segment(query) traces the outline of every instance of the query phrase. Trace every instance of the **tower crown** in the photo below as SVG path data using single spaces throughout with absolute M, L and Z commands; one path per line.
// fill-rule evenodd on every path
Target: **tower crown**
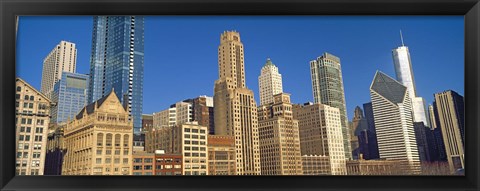
M 220 41 L 221 43 L 228 42 L 228 41 L 232 41 L 241 42 L 240 39 L 240 34 L 236 31 L 225 31 L 221 34 Z

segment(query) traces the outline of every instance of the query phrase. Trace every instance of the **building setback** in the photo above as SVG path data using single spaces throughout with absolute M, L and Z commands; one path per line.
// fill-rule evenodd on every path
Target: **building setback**
M 107 95 L 113 88 L 123 106 L 129 113 L 129 120 L 133 121 L 135 133 L 139 133 L 142 126 L 141 118 L 143 105 L 143 88 L 144 66 L 144 16 L 94 16 L 93 27 L 91 56 L 90 63 L 90 76 L 88 96 L 88 103 L 92 103 Z
M 318 103 L 314 104 L 309 103 L 302 105 L 293 105 L 293 118 L 298 120 L 299 125 L 301 152 L 302 156 L 307 155 L 325 156 L 329 157 L 330 171 L 331 175 L 346 175 L 345 157 L 342 130 L 340 109 Z
M 446 155 L 449 164 L 450 170 L 452 173 L 459 169 L 464 169 L 465 167 L 464 157 L 465 153 L 464 138 L 465 133 L 464 130 L 464 98 L 456 92 L 451 90 L 450 90 L 434 94 L 436 107 L 434 109 L 437 115 L 438 119 L 437 128 L 440 127 L 441 133 L 445 147 Z
M 292 105 L 290 101 L 290 95 L 286 93 L 280 93 L 273 96 L 273 102 L 258 107 L 259 130 L 260 154 L 261 168 L 262 175 L 303 175 L 302 166 L 298 121 L 298 120 L 293 119 Z
M 129 113 L 124 108 L 113 90 L 108 95 L 84 107 L 77 115 L 74 120 L 68 123 L 64 129 L 64 143 L 66 152 L 62 169 L 62 175 L 132 175 L 132 163 L 133 127 L 132 122 L 128 120 Z
M 76 45 L 73 43 L 65 41 L 60 41 L 60 43 L 55 46 L 48 55 L 44 58 L 43 65 L 41 87 L 41 92 L 45 95 L 51 100 L 51 94 L 53 90 L 56 83 L 61 79 L 62 79 L 62 75 L 63 71 L 75 73 L 76 69 L 76 64 L 77 52 Z
M 235 137 L 231 136 L 208 135 L 208 153 L 209 171 L 209 175 L 235 175 L 236 171 L 235 166 L 236 168 L 235 144 Z
M 275 95 L 283 92 L 282 81 L 282 76 L 278 71 L 278 67 L 273 64 L 270 59 L 271 58 L 268 58 L 264 66 L 262 67 L 260 76 L 258 78 L 259 87 L 260 105 L 264 105 L 272 103 L 274 98 L 272 97 Z
M 54 107 L 52 107 L 51 113 L 52 117 L 51 122 L 59 124 L 61 123 L 65 123 L 69 120 L 73 120 L 75 116 L 87 103 L 87 96 L 88 82 L 89 78 L 88 75 L 72 73 L 68 72 L 63 72 L 61 79 L 55 84 L 52 95 L 52 102 L 54 103 Z
M 244 49 L 238 32 L 231 31 L 227 31 L 221 34 L 218 52 L 219 79 L 215 81 L 214 90 L 214 105 L 215 135 L 227 135 L 235 137 L 236 159 L 237 160 L 236 167 L 237 175 L 261 175 L 260 159 L 258 125 L 257 106 L 254 97 L 253 91 L 247 89 L 245 83 L 244 60 Z
M 377 71 L 370 87 L 370 92 L 371 96 L 377 136 L 380 158 L 383 158 L 391 160 L 399 160 L 404 162 L 403 168 L 411 173 L 416 174 L 420 174 L 420 165 L 419 154 L 413 126 L 411 103 L 407 88 L 400 83 L 385 74 L 381 72 Z
M 16 140 L 16 175 L 44 175 L 45 158 L 47 143 L 48 126 L 50 119 L 50 107 L 51 103 L 48 98 L 22 79 L 16 77 L 16 93 L 15 97 L 16 101 Z
M 339 108 L 341 117 L 342 133 L 343 137 L 342 139 L 344 144 L 345 158 L 348 159 L 352 159 L 352 151 L 350 143 L 350 133 L 348 129 L 348 121 L 343 81 L 341 66 L 340 62 L 340 58 L 328 53 L 324 53 L 323 55 L 319 57 L 315 60 L 310 61 L 310 65 L 313 95 L 314 99 L 314 103 L 319 103 L 328 105 L 332 107 Z

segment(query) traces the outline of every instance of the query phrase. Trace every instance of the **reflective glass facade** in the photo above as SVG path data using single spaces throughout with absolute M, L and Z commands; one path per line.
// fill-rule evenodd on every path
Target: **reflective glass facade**
M 92 39 L 92 54 L 90 62 L 90 73 L 91 77 L 88 95 L 88 103 L 91 103 L 107 95 L 113 89 L 126 110 L 130 113 L 130 120 L 133 120 L 134 126 L 134 131 L 138 133 L 142 125 L 141 118 L 143 102 L 143 87 L 144 53 L 144 17 L 140 16 L 95 16 Z
M 53 94 L 52 93 L 53 102 L 57 104 L 52 108 L 52 123 L 58 123 L 67 122 L 68 119 L 72 120 L 75 115 L 86 105 L 87 98 L 88 80 L 89 80 L 88 75 L 67 72 L 63 72 L 61 80 L 55 84 Z

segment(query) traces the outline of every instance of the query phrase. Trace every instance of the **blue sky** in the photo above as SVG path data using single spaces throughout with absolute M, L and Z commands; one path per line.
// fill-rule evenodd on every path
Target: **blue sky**
M 309 62 L 326 52 L 339 56 L 341 61 L 349 120 L 353 115 L 354 107 L 370 101 L 369 87 L 376 71 L 380 70 L 395 78 L 391 50 L 401 45 L 399 30 L 403 32 L 405 45 L 409 47 L 418 95 L 424 97 L 429 104 L 433 101 L 433 94 L 450 89 L 464 95 L 464 20 L 462 16 L 236 16 L 155 16 L 145 18 L 144 97 L 143 113 L 152 113 L 166 109 L 169 105 L 182 100 L 203 95 L 213 96 L 214 81 L 218 78 L 217 50 L 221 33 L 226 30 L 235 30 L 240 32 L 245 51 L 246 84 L 248 88 L 254 90 L 258 105 L 258 75 L 267 58 L 271 59 L 282 75 L 284 92 L 290 93 L 292 102 L 303 103 L 313 100 L 309 68 Z M 40 88 L 43 59 L 60 40 L 65 40 L 75 43 L 78 48 L 77 73 L 88 73 L 89 65 L 93 19 L 85 16 L 34 16 L 36 17 L 20 17 L 17 46 L 17 75 L 38 89 Z

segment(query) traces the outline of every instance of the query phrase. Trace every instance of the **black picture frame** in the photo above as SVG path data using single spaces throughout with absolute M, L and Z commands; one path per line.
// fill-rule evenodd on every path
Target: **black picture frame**
M 479 155 L 479 110 L 480 106 L 478 101 L 479 65 L 480 6 L 477 0 L 296 0 L 167 0 L 106 0 L 102 1 L 88 0 L 0 0 L 1 27 L 0 34 L 0 132 L 0 190 L 164 190 L 304 190 L 470 190 L 479 190 L 479 172 L 478 163 Z M 465 176 L 379 176 L 375 177 L 369 176 L 260 176 L 204 176 L 198 177 L 184 176 L 166 177 L 151 176 L 15 176 L 15 124 L 14 100 L 15 84 L 15 51 L 16 17 L 22 15 L 465 15 L 465 94 L 466 146 L 466 165 Z

